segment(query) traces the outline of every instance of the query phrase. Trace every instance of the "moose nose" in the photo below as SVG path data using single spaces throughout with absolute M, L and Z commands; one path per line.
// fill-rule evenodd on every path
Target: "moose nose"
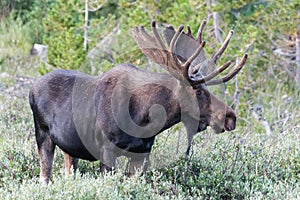
M 229 113 L 231 114 L 227 114 L 225 119 L 225 123 L 224 127 L 226 131 L 231 131 L 235 129 L 236 123 L 236 117 L 234 113 Z

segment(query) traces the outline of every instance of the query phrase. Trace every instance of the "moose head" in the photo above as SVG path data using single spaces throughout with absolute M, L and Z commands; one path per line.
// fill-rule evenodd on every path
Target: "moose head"
M 177 31 L 171 26 L 166 27 L 163 31 L 163 35 L 168 47 L 166 47 L 156 28 L 156 22 L 152 21 L 151 27 L 153 35 L 148 34 L 143 26 L 135 27 L 133 33 L 135 39 L 143 53 L 154 62 L 162 66 L 175 78 L 181 83 L 182 87 L 181 91 L 188 91 L 196 96 L 199 105 L 189 108 L 188 114 L 200 113 L 200 116 L 191 116 L 199 121 L 198 131 L 190 130 L 188 123 L 185 123 L 188 134 L 188 145 L 187 154 L 189 153 L 192 137 L 196 132 L 205 130 L 207 126 L 211 126 L 215 133 L 234 130 L 236 123 L 236 115 L 232 109 L 209 92 L 206 86 L 222 84 L 232 79 L 242 68 L 246 62 L 247 58 L 247 53 L 243 57 L 230 73 L 223 77 L 219 78 L 214 78 L 228 68 L 231 64 L 230 60 L 220 67 L 216 69 L 217 62 L 228 46 L 234 32 L 231 30 L 221 47 L 211 58 L 207 58 L 204 50 L 205 42 L 202 38 L 203 30 L 207 21 L 203 21 L 200 26 L 196 37 L 193 36 L 190 27 L 187 25 L 187 32 L 183 31 L 184 27 L 180 26 Z M 199 108 L 199 112 L 193 112 L 193 110 Z M 187 98 L 191 96 L 188 95 L 182 98 Z

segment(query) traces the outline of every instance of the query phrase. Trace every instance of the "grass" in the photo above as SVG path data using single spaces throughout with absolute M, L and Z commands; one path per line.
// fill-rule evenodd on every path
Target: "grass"
M 19 87 L 20 81 L 16 76 L 11 76 L 3 82 L 0 98 L 1 102 L 0 119 L 0 163 L 1 167 L 0 176 L 0 199 L 64 199 L 68 198 L 89 199 L 116 199 L 131 198 L 138 199 L 145 198 L 162 199 L 166 198 L 177 199 L 197 197 L 217 199 L 223 198 L 276 199 L 297 199 L 300 194 L 299 184 L 300 176 L 300 149 L 298 108 L 296 106 L 297 101 L 285 103 L 289 106 L 288 114 L 279 121 L 275 118 L 272 125 L 273 135 L 266 135 L 262 125 L 257 121 L 249 116 L 247 126 L 239 126 L 235 132 L 218 135 L 213 134 L 209 131 L 199 134 L 195 137 L 192 152 L 192 156 L 188 159 L 184 159 L 184 151 L 186 146 L 185 133 L 181 125 L 175 127 L 163 133 L 157 139 L 151 157 L 152 164 L 147 174 L 140 177 L 128 178 L 124 175 L 124 159 L 120 159 L 118 168 L 115 174 L 100 175 L 98 162 L 91 163 L 86 161 L 79 161 L 79 173 L 75 179 L 63 177 L 62 170 L 63 160 L 61 151 L 56 151 L 53 173 L 53 179 L 50 185 L 46 188 L 38 183 L 39 164 L 34 135 L 33 123 L 27 97 L 28 88 L 30 84 Z M 278 104 L 282 106 L 270 106 L 281 110 L 285 108 L 284 102 L 277 99 L 268 104 Z M 269 115 L 282 111 L 266 109 L 263 114 Z M 17 96 L 17 90 L 24 90 L 22 95 Z M 7 92 L 11 87 L 18 88 L 13 92 Z
M 15 29 L 15 36 L 5 37 L 5 35 L 1 35 L 0 46 L 1 51 L 10 44 L 12 37 L 19 38 L 18 48 L 12 47 L 5 50 L 3 62 L 0 58 L 0 185 L 0 199 L 192 199 L 196 198 L 203 199 L 298 199 L 300 195 L 300 139 L 299 135 L 300 127 L 300 119 L 299 92 L 287 90 L 283 84 L 275 84 L 259 88 L 251 95 L 241 92 L 241 96 L 248 99 L 241 102 L 239 119 L 237 128 L 234 132 L 217 135 L 213 134 L 209 130 L 196 135 L 194 139 L 191 158 L 183 158 L 186 145 L 185 131 L 180 124 L 166 131 L 157 137 L 151 156 L 151 167 L 145 175 L 129 178 L 123 175 L 126 167 L 126 159 L 122 158 L 118 159 L 118 168 L 114 174 L 100 174 L 98 161 L 92 163 L 85 161 L 79 161 L 79 172 L 76 177 L 66 177 L 62 174 L 63 158 L 61 151 L 57 149 L 54 163 L 53 178 L 48 187 L 38 184 L 39 162 L 34 135 L 34 130 L 32 117 L 28 102 L 28 92 L 30 85 L 38 75 L 39 60 L 28 55 L 30 46 L 29 41 L 18 36 L 18 33 L 26 27 L 16 24 L 14 28 L 6 31 L 8 35 Z M 253 112 L 258 107 L 264 108 L 257 114 L 269 123 L 272 131 L 271 135 L 265 134 L 265 128 L 260 119 L 253 118 Z

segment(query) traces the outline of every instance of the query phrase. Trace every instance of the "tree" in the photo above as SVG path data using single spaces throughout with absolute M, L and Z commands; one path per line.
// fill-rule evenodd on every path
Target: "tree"
M 67 69 L 78 69 L 82 64 L 85 58 L 86 52 L 83 46 L 84 38 L 83 30 L 83 26 L 84 22 L 83 15 L 79 10 L 85 7 L 80 0 L 71 0 L 67 1 L 61 0 L 57 0 L 55 4 L 51 7 L 46 19 L 44 23 L 45 32 L 46 32 L 43 40 L 46 45 L 48 45 L 48 55 L 49 63 L 55 67 Z

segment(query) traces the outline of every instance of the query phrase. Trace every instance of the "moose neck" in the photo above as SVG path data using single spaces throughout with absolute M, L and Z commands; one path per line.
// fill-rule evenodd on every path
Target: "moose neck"
M 196 94 L 192 87 L 186 84 L 181 82 L 169 74 L 148 72 L 127 64 L 116 67 L 100 78 L 104 84 L 98 84 L 102 87 L 110 86 L 112 90 L 108 90 L 106 96 L 111 96 L 104 105 L 111 105 L 112 113 L 114 113 L 114 118 L 118 119 L 118 125 L 130 129 L 128 132 L 139 132 L 142 134 L 157 134 L 182 121 L 184 122 L 189 121 L 190 118 L 196 121 L 199 117 L 199 107 L 197 101 Z
M 169 89 L 171 93 L 165 92 L 164 97 L 160 97 L 159 94 L 155 94 L 159 97 L 156 98 L 166 98 L 167 101 L 163 104 L 165 110 L 167 115 L 166 121 L 164 126 L 161 131 L 165 130 L 182 121 L 183 123 L 192 122 L 199 122 L 199 107 L 197 99 L 196 94 L 192 87 L 178 80 L 171 76 L 169 76 L 169 80 L 164 82 L 164 86 L 168 89 Z

